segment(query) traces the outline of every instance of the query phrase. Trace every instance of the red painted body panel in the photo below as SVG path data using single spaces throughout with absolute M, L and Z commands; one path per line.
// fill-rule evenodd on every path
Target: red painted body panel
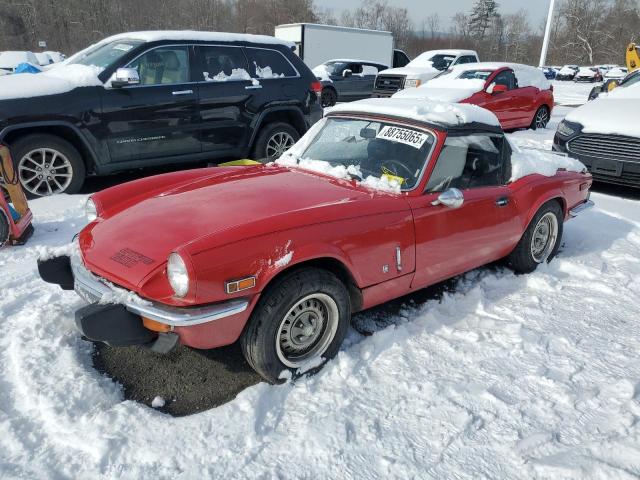
M 502 68 L 496 70 L 487 80 L 483 90 L 460 102 L 477 105 L 493 112 L 498 118 L 504 129 L 527 128 L 531 125 L 536 112 L 542 105 L 546 105 L 551 113 L 554 106 L 554 96 L 552 90 L 541 90 L 535 87 L 524 87 L 493 95 L 487 93 L 486 89 L 490 86 L 496 76 L 507 68 Z
M 236 342 L 265 288 L 279 274 L 302 263 L 329 259 L 342 265 L 361 294 L 364 310 L 506 256 L 516 245 L 539 206 L 558 197 L 566 211 L 587 199 L 590 175 L 562 172 L 551 178 L 533 174 L 506 186 L 466 190 L 464 207 L 456 210 L 430 205 L 436 195 L 422 193 L 447 135 L 444 131 L 432 130 L 438 140 L 424 178 L 413 192 L 396 195 L 370 190 L 352 182 L 301 170 L 276 166 L 235 167 L 182 172 L 145 179 L 106 190 L 93 196 L 101 217 L 80 232 L 80 246 L 86 264 L 93 272 L 148 299 L 174 306 L 203 305 L 240 297 L 250 300 L 249 308 L 241 314 L 196 326 L 174 328 L 182 344 L 198 348 L 212 348 Z M 175 298 L 166 278 L 166 258 L 176 250 L 186 259 L 193 287 L 184 299 Z M 257 287 L 231 295 L 225 293 L 224 282 L 250 275 L 256 275 Z M 510 199 L 506 207 L 495 205 L 499 198 Z M 398 265 L 396 255 L 398 246 L 402 255 Z

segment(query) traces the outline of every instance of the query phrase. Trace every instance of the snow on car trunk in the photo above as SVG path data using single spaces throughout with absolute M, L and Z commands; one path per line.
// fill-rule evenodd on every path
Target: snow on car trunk
M 640 202 L 593 193 L 597 207 L 566 224 L 564 245 L 557 259 L 530 275 L 516 275 L 503 268 L 482 269 L 468 274 L 440 299 L 410 300 L 392 313 L 371 313 L 357 316 L 358 327 L 376 332 L 365 337 L 352 330 L 339 355 L 318 375 L 281 386 L 255 385 L 222 407 L 185 418 L 172 418 L 144 405 L 124 400 L 122 388 L 94 370 L 91 363 L 91 344 L 80 339 L 72 316 L 81 303 L 76 295 L 40 281 L 34 261 L 41 246 L 63 246 L 83 225 L 84 196 L 60 196 L 32 201 L 36 231 L 28 245 L 0 250 L 0 325 L 4 333 L 0 338 L 0 477 L 83 478 L 93 477 L 330 478 L 634 478 L 640 469 L 640 355 L 637 347 L 640 342 L 640 261 Z M 520 143 L 549 142 L 554 133 L 550 129 L 542 139 L 541 132 L 521 132 L 511 138 Z M 290 461 L 294 444 L 296 461 Z

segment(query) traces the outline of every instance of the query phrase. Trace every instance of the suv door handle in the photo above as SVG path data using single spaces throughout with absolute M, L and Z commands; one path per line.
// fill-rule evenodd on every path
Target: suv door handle
M 261 89 L 262 87 L 262 85 L 250 85 L 245 87 L 246 90 L 257 89 Z
M 173 90 L 172 95 L 176 96 L 183 95 L 188 95 L 193 94 L 193 90 L 181 90 L 179 91 L 174 91 Z
M 507 206 L 510 202 L 510 199 L 507 197 L 502 197 L 498 199 L 495 202 L 498 207 L 503 207 Z

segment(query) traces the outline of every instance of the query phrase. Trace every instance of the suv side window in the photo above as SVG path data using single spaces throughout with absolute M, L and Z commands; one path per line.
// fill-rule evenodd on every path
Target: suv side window
M 234 47 L 208 46 L 199 46 L 201 60 L 203 80 L 213 82 L 217 81 L 238 80 L 249 80 L 248 64 L 242 48 Z
M 511 70 L 506 70 L 501 72 L 494 78 L 493 83 L 506 86 L 510 90 L 518 88 L 517 81 L 514 72 Z
M 249 62 L 250 75 L 255 78 L 295 77 L 298 75 L 296 71 L 283 54 L 276 50 L 259 48 L 244 48 Z
M 503 135 L 478 133 L 461 136 L 450 136 L 446 140 L 426 188 L 427 193 L 441 192 L 451 188 L 466 189 L 504 185 L 508 171 L 505 152 L 505 139 Z
M 170 47 L 159 47 L 146 52 L 129 64 L 128 68 L 135 68 L 138 72 L 140 79 L 140 85 L 151 85 L 174 84 L 185 83 L 189 82 L 189 46 L 172 46 Z

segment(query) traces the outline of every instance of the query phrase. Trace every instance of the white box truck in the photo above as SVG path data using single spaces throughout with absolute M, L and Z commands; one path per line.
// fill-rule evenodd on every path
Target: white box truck
M 294 42 L 296 46 L 296 53 L 311 69 L 329 60 L 349 58 L 387 65 L 391 67 L 398 67 L 406 65 L 410 60 L 402 50 L 394 50 L 394 40 L 391 32 L 306 23 L 278 25 L 275 29 L 275 37 L 287 41 Z

